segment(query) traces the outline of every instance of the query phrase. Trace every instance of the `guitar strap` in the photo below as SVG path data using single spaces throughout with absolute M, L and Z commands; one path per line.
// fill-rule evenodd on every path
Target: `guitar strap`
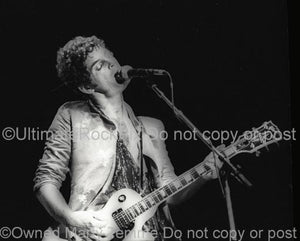
M 145 189 L 144 184 L 146 183 L 144 179 L 147 178 L 145 174 L 144 176 L 144 163 L 146 164 L 147 174 L 153 177 L 153 175 L 151 167 L 148 159 L 143 157 L 143 132 L 146 132 L 143 130 L 145 130 L 142 122 L 140 120 L 139 122 L 140 124 L 139 143 L 140 141 L 139 146 L 140 146 L 139 151 L 140 170 L 140 185 L 141 191 Z
M 140 124 L 139 143 L 140 141 L 139 146 L 140 146 L 139 151 L 140 172 L 140 185 L 141 191 L 143 191 L 145 187 L 144 184 L 148 182 L 144 180 L 144 179 L 149 178 L 149 180 L 148 180 L 152 185 L 156 184 L 154 182 L 154 175 L 151 166 L 149 157 L 148 159 L 146 155 L 144 159 L 143 150 L 143 132 L 146 133 L 145 131 L 145 127 L 144 127 L 142 122 L 140 120 L 139 122 Z M 145 163 L 146 167 L 147 176 L 145 175 L 144 174 L 144 165 Z M 151 189 L 152 192 L 154 189 L 153 185 Z

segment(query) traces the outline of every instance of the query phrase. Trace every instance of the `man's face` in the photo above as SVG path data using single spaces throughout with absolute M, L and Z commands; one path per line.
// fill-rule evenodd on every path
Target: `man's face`
M 105 48 L 99 47 L 94 49 L 94 51 L 89 54 L 86 59 L 85 64 L 90 75 L 92 82 L 92 86 L 96 92 L 102 93 L 108 95 L 114 95 L 112 94 L 120 93 L 125 89 L 128 84 L 128 81 L 123 84 L 118 84 L 116 81 L 114 76 L 117 71 L 120 71 L 121 67 L 117 60 L 116 60 L 111 52 Z

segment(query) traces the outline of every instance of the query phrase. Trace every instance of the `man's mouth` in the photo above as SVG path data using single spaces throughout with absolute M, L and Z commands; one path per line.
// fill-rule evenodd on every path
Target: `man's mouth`
M 119 84 L 123 84 L 126 80 L 123 76 L 122 73 L 121 68 L 120 70 L 115 72 L 114 77 L 117 83 Z

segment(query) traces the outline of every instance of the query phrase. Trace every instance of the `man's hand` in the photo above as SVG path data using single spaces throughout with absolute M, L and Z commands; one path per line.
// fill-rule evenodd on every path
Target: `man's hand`
M 88 211 L 75 211 L 70 213 L 68 218 L 67 219 L 67 225 L 70 230 L 78 235 L 84 240 L 92 241 L 101 240 L 110 240 L 114 237 L 110 234 L 109 230 L 110 230 L 106 221 L 100 217 L 99 213 L 94 211 Z
M 206 169 L 209 169 L 206 175 L 202 176 L 206 179 L 214 179 L 218 178 L 218 172 L 221 167 L 222 167 L 223 163 L 220 161 L 215 153 L 211 152 L 204 160 L 204 167 L 205 165 Z M 217 150 L 221 151 L 225 149 L 225 145 L 223 144 L 219 146 L 218 145 Z

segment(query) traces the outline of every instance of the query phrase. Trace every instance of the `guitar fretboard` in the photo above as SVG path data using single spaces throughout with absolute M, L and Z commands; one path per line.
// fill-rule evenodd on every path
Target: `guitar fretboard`
M 119 225 L 124 226 L 129 223 L 135 220 L 135 218 L 151 208 L 158 205 L 163 202 L 195 181 L 200 177 L 206 174 L 211 171 L 210 168 L 201 163 L 196 166 L 182 174 L 175 179 L 169 183 L 159 188 L 151 193 L 147 195 L 141 200 L 125 210 L 122 211 L 117 218 L 119 220 L 116 220 Z

